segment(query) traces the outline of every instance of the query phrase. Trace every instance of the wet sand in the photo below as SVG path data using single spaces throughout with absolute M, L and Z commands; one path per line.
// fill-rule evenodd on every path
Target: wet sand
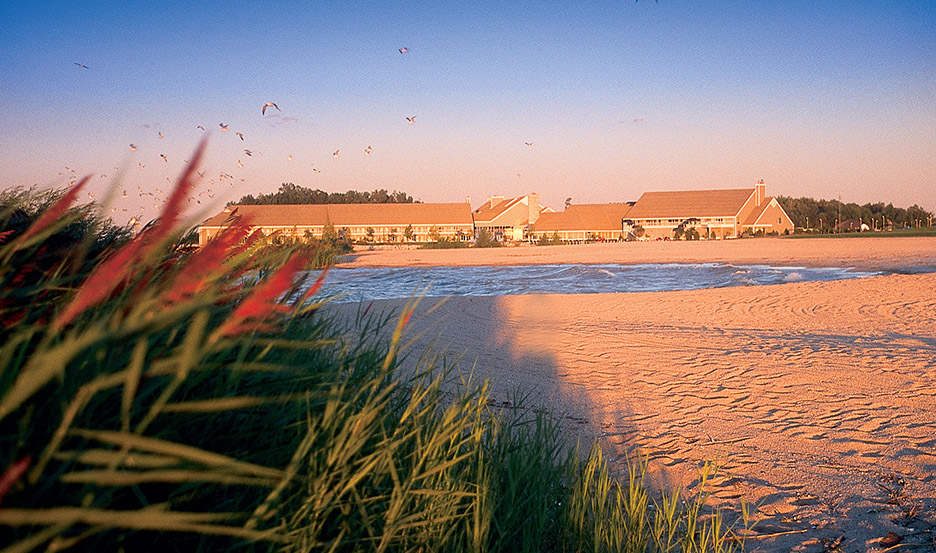
M 758 521 L 748 542 L 748 551 L 827 551 L 839 540 L 842 551 L 884 551 L 881 541 L 890 531 L 903 537 L 899 550 L 931 551 L 936 527 L 936 273 L 892 274 L 868 279 L 651 293 L 456 297 L 444 301 L 426 300 L 410 324 L 414 353 L 430 348 L 460 359 L 460 366 L 490 380 L 496 401 L 508 401 L 519 393 L 560 419 L 570 436 L 588 441 L 598 438 L 617 469 L 635 452 L 648 457 L 653 482 L 698 491 L 699 466 L 706 461 L 716 461 L 721 471 L 707 487 L 716 506 L 736 513 L 742 501 L 754 505 Z M 361 252 L 353 265 L 699 262 L 850 267 L 918 272 L 936 266 L 936 240 L 929 238 L 856 238 L 799 240 L 763 239 L 694 243 L 662 242 L 484 250 L 436 250 Z

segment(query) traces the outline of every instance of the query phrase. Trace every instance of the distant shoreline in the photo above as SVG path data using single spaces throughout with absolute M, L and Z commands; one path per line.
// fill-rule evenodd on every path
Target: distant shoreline
M 715 241 L 666 241 L 588 244 L 553 246 L 528 246 L 439 250 L 407 249 L 379 249 L 359 251 L 341 257 L 338 265 L 343 267 L 466 266 L 493 265 L 578 264 L 702 263 L 711 262 L 738 264 L 818 267 L 832 267 L 891 272 L 915 272 L 936 267 L 936 240 L 931 237 L 895 237 L 888 239 L 870 237 L 844 240 L 833 238 L 815 238 L 808 240 L 793 240 L 778 238 L 756 238 Z

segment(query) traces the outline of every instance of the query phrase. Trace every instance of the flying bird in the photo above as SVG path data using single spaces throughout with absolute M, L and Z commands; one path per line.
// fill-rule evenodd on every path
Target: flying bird
M 533 143 L 531 142 L 524 142 L 526 146 L 532 147 L 533 145 Z
M 221 132 L 225 132 L 229 130 L 228 127 L 228 125 L 221 123 L 219 124 Z
M 160 157 L 164 159 L 164 161 L 168 162 L 167 156 L 164 154 L 160 154 Z
M 406 117 L 407 122 L 411 125 L 415 123 L 415 116 L 411 116 L 413 117 Z
M 248 156 L 252 156 L 252 151 L 248 149 L 244 149 L 244 153 Z
M 123 190 L 122 194 L 122 198 L 127 198 L 128 196 L 128 195 L 126 191 L 127 190 Z
M 404 47 L 398 50 L 400 54 L 403 54 L 408 53 L 408 48 Z
M 159 139 L 163 139 L 164 137 L 161 132 L 158 132 L 158 137 Z
M 89 67 L 83 64 L 76 62 L 73 63 L 80 68 L 90 69 Z
M 237 160 L 237 163 L 239 168 L 243 168 L 243 164 L 241 160 Z
M 204 126 L 200 125 L 198 125 L 197 128 L 203 130 L 201 131 L 205 131 L 206 130 Z
M 239 132 L 234 133 L 243 141 L 244 141 L 244 137 L 243 133 Z
M 262 105 L 261 111 L 262 115 L 265 115 L 265 112 L 268 107 L 272 107 L 276 109 L 277 111 L 281 111 L 281 110 L 275 103 L 271 102 L 267 102 Z
M 137 148 L 134 144 L 130 144 L 130 151 L 136 151 L 137 149 Z
M 333 154 L 334 159 L 335 158 L 339 158 L 340 156 L 339 151 L 340 153 L 340 150 L 336 150 Z
M 292 161 L 293 159 L 292 155 L 288 155 L 287 157 L 287 161 Z
M 374 149 L 370 146 L 367 146 L 364 150 L 365 155 L 370 155 L 373 150 Z
M 140 168 L 140 169 L 144 169 L 145 166 L 141 163 L 138 163 L 138 164 Z

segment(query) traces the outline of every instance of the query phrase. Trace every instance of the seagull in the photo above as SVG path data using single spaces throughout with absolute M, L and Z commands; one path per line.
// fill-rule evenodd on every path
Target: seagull
M 122 193 L 122 198 L 127 198 L 128 196 L 128 195 L 126 191 L 125 189 Z
M 89 67 L 83 64 L 76 62 L 73 63 L 78 66 L 80 68 L 90 69 Z
M 252 151 L 248 149 L 245 149 L 244 152 L 247 156 L 252 156 Z
M 335 158 L 339 158 L 340 156 L 339 151 L 340 153 L 340 150 L 336 150 L 333 154 L 334 159 Z
M 200 177 L 204 177 L 205 173 L 205 171 L 197 171 L 198 176 Z
M 370 146 L 368 146 L 364 149 L 364 153 L 367 155 L 370 155 L 373 150 L 374 149 Z
M 275 103 L 271 102 L 267 102 L 262 105 L 261 111 L 262 115 L 265 115 L 265 112 L 268 107 L 272 107 L 276 109 L 277 111 L 281 111 L 281 110 Z
M 293 159 L 292 155 L 288 155 L 287 157 L 287 161 L 292 161 Z
M 403 54 L 408 53 L 408 48 L 404 47 L 398 50 L 400 54 Z
M 140 168 L 140 169 L 144 169 L 145 166 L 141 163 L 138 163 L 138 164 Z
M 228 127 L 228 125 L 221 123 L 219 124 L 221 132 L 225 132 L 229 130 Z
M 161 132 L 158 132 L 158 137 L 159 139 L 163 139 L 164 137 Z
M 526 146 L 532 147 L 533 143 L 531 142 L 524 142 Z
M 134 144 L 130 144 L 130 151 L 136 151 L 137 149 L 137 148 Z
M 243 141 L 244 141 L 244 137 L 243 133 L 239 132 L 234 133 Z
M 237 160 L 237 163 L 239 168 L 243 168 L 243 164 L 241 160 Z
M 168 160 L 165 154 L 160 154 L 160 157 L 164 159 L 164 161 L 168 162 Z
M 204 126 L 200 125 L 198 125 L 197 128 L 203 130 L 201 131 L 205 131 L 206 130 Z
M 312 170 L 315 173 L 319 173 L 322 172 L 318 169 L 313 167 Z
M 415 116 L 411 116 L 413 117 L 406 117 L 407 122 L 411 125 L 415 123 Z

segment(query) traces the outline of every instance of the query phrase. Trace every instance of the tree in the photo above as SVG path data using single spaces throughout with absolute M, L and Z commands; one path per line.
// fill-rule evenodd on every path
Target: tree
M 277 192 L 269 194 L 261 194 L 255 197 L 251 195 L 244 196 L 235 203 L 245 205 L 282 205 L 305 204 L 337 204 L 360 203 L 415 203 L 414 199 L 405 193 L 396 191 L 390 192 L 384 189 L 378 189 L 371 192 L 361 192 L 350 190 L 344 193 L 330 193 L 317 189 L 310 189 L 290 183 L 283 183 Z
M 440 241 L 442 237 L 440 232 L 436 225 L 432 225 L 429 230 L 429 237 L 431 241 L 436 242 Z
M 388 235 L 388 238 L 390 242 L 395 242 L 396 240 L 397 233 L 397 229 L 392 227 Z
M 366 236 L 368 242 L 373 242 L 374 240 L 374 236 L 375 232 L 373 228 L 371 227 L 367 227 L 365 231 Z
M 673 234 L 674 240 L 681 240 L 685 232 L 683 227 L 682 226 L 678 226 L 673 229 Z
M 475 245 L 482 248 L 491 247 L 497 247 L 502 246 L 492 235 L 488 229 L 483 227 L 478 230 L 478 233 L 475 241 Z
M 338 234 L 333 223 L 328 221 L 323 228 L 322 237 L 323 242 L 332 245 L 338 242 Z
M 413 241 L 415 237 L 413 229 L 412 224 L 408 224 L 404 229 L 403 234 L 405 240 L 409 241 Z

